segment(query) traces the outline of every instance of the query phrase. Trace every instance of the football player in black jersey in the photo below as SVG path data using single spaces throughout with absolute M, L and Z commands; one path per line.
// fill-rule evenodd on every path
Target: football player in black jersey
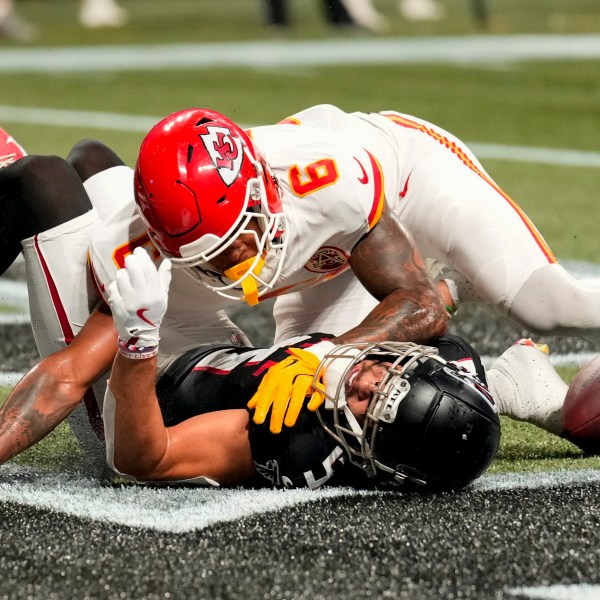
M 402 489 L 455 490 L 464 487 L 480 475 L 492 461 L 500 441 L 499 418 L 492 399 L 483 383 L 485 377 L 476 352 L 462 339 L 450 336 L 441 340 L 437 349 L 408 343 L 349 344 L 333 348 L 318 365 L 316 375 L 304 384 L 311 398 L 305 407 L 305 396 L 290 399 L 299 417 L 295 425 L 276 435 L 264 424 L 257 425 L 250 419 L 247 404 L 271 366 L 292 370 L 296 362 L 305 359 L 301 351 L 329 336 L 315 334 L 290 340 L 288 344 L 268 349 L 210 346 L 188 352 L 173 363 L 155 386 L 160 322 L 166 309 L 170 272 L 170 261 L 164 261 L 158 271 L 142 247 L 129 256 L 109 291 L 111 308 L 120 339 L 104 406 L 108 458 L 115 471 L 138 480 L 192 482 L 208 485 L 266 484 L 281 487 L 336 485 L 369 486 L 398 486 Z M 471 362 L 479 372 L 479 379 L 450 361 Z M 321 383 L 326 370 L 328 374 L 327 390 Z M 316 395 L 318 409 L 309 410 Z

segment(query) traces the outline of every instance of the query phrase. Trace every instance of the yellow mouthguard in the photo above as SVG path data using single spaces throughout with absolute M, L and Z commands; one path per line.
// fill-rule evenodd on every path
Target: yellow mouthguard
M 250 276 L 244 278 L 241 283 L 245 301 L 251 306 L 258 304 L 258 289 L 254 275 L 258 275 L 264 266 L 264 261 L 261 256 L 257 262 L 255 268 L 251 271 Z M 252 257 L 231 267 L 223 272 L 228 279 L 237 280 L 243 277 L 250 269 L 257 257 Z

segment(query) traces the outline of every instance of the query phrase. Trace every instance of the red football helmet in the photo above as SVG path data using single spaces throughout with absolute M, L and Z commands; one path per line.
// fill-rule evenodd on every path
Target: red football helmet
M 173 113 L 154 126 L 142 142 L 135 170 L 135 192 L 138 209 L 152 239 L 162 255 L 169 258 L 175 266 L 191 267 L 190 272 L 223 296 L 238 299 L 244 298 L 250 303 L 256 303 L 260 295 L 273 287 L 281 269 L 285 252 L 285 220 L 276 181 L 260 152 L 245 131 L 220 113 L 208 109 L 192 108 Z M 256 241 L 257 257 L 227 270 L 227 277 L 210 265 L 211 260 L 226 249 L 240 234 L 252 234 Z M 247 226 L 255 218 L 259 224 L 260 234 Z

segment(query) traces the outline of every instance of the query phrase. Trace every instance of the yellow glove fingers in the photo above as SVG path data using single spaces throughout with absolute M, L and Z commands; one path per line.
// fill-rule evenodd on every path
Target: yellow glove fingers
M 291 354 L 301 360 L 311 369 L 312 369 L 315 373 L 320 363 L 320 359 L 309 351 L 298 348 L 290 348 L 289 350 Z
M 295 425 L 305 401 L 306 397 L 310 390 L 312 381 L 312 376 L 300 375 L 294 379 L 294 381 L 292 385 L 291 396 L 284 422 L 287 427 L 291 427 Z
M 263 378 L 256 392 L 247 404 L 248 408 L 253 409 L 257 407 L 260 403 L 261 406 L 266 403 L 268 405 L 266 410 L 268 413 L 268 407 L 271 405 L 273 396 L 273 388 L 277 386 L 278 382 L 278 375 L 282 369 L 288 367 L 297 360 L 291 356 L 272 366 L 267 372 Z M 264 415 L 262 420 L 259 424 L 264 421 Z
M 248 408 L 254 410 L 253 422 L 259 425 L 264 423 L 270 410 L 270 431 L 275 434 L 280 433 L 284 424 L 288 427 L 294 426 L 306 401 L 306 396 L 310 393 L 313 377 L 320 363 L 318 357 L 308 351 L 297 348 L 289 348 L 290 356 L 279 363 L 272 366 L 265 375 L 256 392 L 247 404 Z M 314 410 L 324 402 L 324 396 L 320 395 L 318 401 L 311 400 L 316 403 Z
M 307 406 L 308 410 L 313 412 L 317 410 L 321 406 L 325 400 L 325 395 L 319 391 L 315 390 Z
M 257 391 L 248 404 L 249 407 L 255 409 L 253 420 L 256 424 L 262 424 L 265 420 L 271 406 L 275 403 L 277 396 L 278 381 L 277 378 L 271 378 L 268 380 L 265 378 L 259 387 Z
M 271 433 L 278 434 L 281 432 L 285 415 L 288 408 L 289 400 L 287 385 L 283 389 L 277 387 L 274 391 L 272 406 L 271 417 L 269 427 Z

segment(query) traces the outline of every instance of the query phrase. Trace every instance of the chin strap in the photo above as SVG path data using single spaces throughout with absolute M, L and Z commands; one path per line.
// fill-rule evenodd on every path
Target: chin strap
M 242 289 L 244 294 L 244 298 L 248 305 L 253 306 L 259 303 L 259 297 L 257 284 L 254 276 L 258 276 L 264 266 L 264 258 L 255 256 L 246 260 L 231 267 L 223 272 L 227 278 L 235 281 L 244 277 L 241 282 Z M 256 262 L 254 269 L 250 270 L 252 266 Z M 250 275 L 244 276 L 250 271 Z

